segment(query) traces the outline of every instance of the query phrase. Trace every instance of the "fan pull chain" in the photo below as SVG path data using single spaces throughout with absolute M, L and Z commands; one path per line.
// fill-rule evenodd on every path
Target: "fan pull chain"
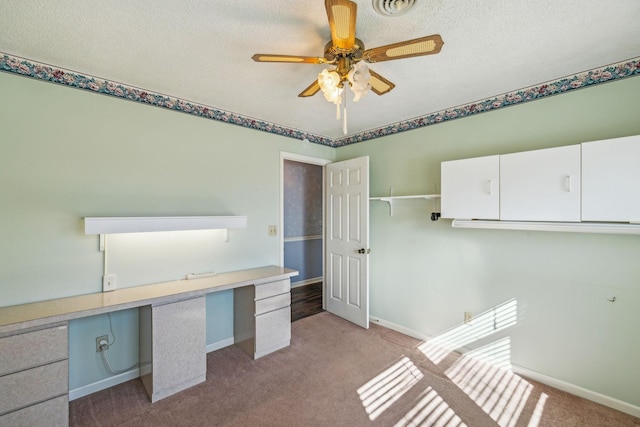
M 346 103 L 344 109 L 343 127 L 343 134 L 346 135 L 347 133 L 347 114 Z
M 344 110 L 343 129 L 343 134 L 346 135 L 347 133 L 347 90 L 348 84 L 345 84 L 345 88 L 343 93 L 344 95 Z

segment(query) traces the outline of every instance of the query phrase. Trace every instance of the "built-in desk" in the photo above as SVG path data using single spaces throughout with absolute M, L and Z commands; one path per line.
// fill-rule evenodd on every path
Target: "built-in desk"
M 67 325 L 70 320 L 132 308 L 140 308 L 141 347 L 140 352 L 142 380 L 152 401 L 159 400 L 205 380 L 206 376 L 206 329 L 205 297 L 208 293 L 231 289 L 241 288 L 234 304 L 235 340 L 244 350 L 256 358 L 285 346 L 290 343 L 290 319 L 283 308 L 289 306 L 290 300 L 286 296 L 290 289 L 290 277 L 297 275 L 297 271 L 275 266 L 236 271 L 199 279 L 174 281 L 85 295 L 0 308 L 0 402 L 8 402 L 6 406 L 0 403 L 0 424 L 50 425 L 51 419 L 68 420 L 68 362 Z M 39 388 L 46 389 L 32 401 L 17 395 L 20 390 L 32 390 L 35 377 Z M 24 363 L 14 366 L 4 361 L 18 360 Z

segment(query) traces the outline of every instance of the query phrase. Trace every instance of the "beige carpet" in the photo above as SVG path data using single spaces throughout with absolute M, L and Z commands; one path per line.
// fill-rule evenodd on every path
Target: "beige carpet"
M 207 354 L 207 382 L 152 404 L 138 379 L 70 402 L 70 426 L 78 426 L 407 426 L 558 426 L 565 427 L 640 426 L 639 419 L 520 377 L 507 370 L 451 353 L 434 364 L 420 341 L 374 324 L 367 331 L 325 312 L 292 323 L 292 346 L 255 361 L 233 346 Z

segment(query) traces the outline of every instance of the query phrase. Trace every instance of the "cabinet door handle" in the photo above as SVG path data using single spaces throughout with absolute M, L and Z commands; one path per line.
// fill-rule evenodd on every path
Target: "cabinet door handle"
M 488 180 L 489 191 L 488 194 L 491 195 L 493 194 L 493 180 Z
M 572 190 L 572 179 L 571 175 L 568 175 L 566 176 L 567 180 L 567 192 L 571 192 Z

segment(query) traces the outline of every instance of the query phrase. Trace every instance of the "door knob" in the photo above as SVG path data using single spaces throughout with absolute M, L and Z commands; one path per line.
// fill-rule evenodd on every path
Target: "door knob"
M 368 249 L 361 248 L 360 250 L 359 248 L 357 252 L 360 254 L 370 254 L 372 250 Z

